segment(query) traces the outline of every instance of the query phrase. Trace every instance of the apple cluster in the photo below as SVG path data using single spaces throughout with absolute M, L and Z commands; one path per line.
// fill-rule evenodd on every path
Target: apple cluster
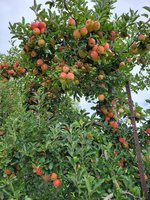
M 42 32 L 43 34 L 46 28 L 46 23 L 42 21 L 38 22 L 32 22 L 31 25 L 31 29 L 32 29 L 34 34 L 37 35 L 41 34 Z
M 0 63 L 0 71 L 4 79 L 6 78 L 6 79 L 10 77 L 11 76 L 15 76 L 22 75 L 26 73 L 26 69 L 25 68 L 20 66 L 20 62 L 21 61 L 17 60 L 12 64 L 8 63 L 9 62 L 4 62 Z

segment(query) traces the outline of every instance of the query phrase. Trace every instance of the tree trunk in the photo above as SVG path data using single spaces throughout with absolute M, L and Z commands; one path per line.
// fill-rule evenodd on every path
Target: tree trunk
M 126 83 L 126 89 L 128 97 L 128 102 L 129 100 L 128 105 L 129 103 L 130 114 L 133 132 L 135 146 L 136 156 L 138 164 L 138 167 L 140 175 L 140 179 L 143 196 L 145 197 L 145 200 L 148 200 L 148 194 L 146 182 L 144 174 L 144 168 L 141 155 L 141 148 L 140 146 L 138 134 L 136 124 L 135 117 L 135 113 L 133 107 L 133 103 L 131 95 L 130 85 L 128 81 Z

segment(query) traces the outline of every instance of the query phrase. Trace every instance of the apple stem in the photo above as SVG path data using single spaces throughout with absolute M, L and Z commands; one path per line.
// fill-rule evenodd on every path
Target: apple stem
M 141 149 L 139 141 L 139 138 L 136 125 L 134 109 L 133 108 L 133 103 L 131 93 L 130 84 L 128 80 L 126 83 L 126 90 L 128 97 L 128 103 L 130 111 L 131 116 L 131 120 L 133 132 L 134 141 L 135 145 L 136 156 L 138 164 L 139 174 L 140 172 L 140 177 L 142 192 L 145 198 L 145 200 L 148 200 L 148 194 L 146 182 L 144 174 L 144 168 L 141 155 Z

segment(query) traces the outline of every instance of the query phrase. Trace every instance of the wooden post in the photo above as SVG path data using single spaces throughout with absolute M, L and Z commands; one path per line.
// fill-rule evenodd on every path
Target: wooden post
M 130 114 L 133 132 L 135 146 L 136 156 L 138 164 L 138 166 L 140 177 L 142 191 L 143 195 L 145 198 L 145 200 L 148 200 L 148 194 L 146 182 L 144 174 L 144 168 L 141 155 L 141 148 L 140 146 L 138 134 L 136 124 L 135 117 L 135 113 L 133 107 L 133 103 L 131 95 L 130 85 L 128 81 L 126 83 L 126 89 L 128 97 L 128 102 L 129 100 L 128 105 L 129 103 Z

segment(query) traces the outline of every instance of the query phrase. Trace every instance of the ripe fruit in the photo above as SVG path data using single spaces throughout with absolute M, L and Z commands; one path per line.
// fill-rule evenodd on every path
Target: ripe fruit
M 40 170 L 42 169 L 36 169 L 35 173 L 40 176 L 44 173 Z
M 113 112 L 110 112 L 106 115 L 111 118 L 112 116 L 113 118 Z
M 94 48 L 93 46 L 92 50 L 97 51 L 98 47 L 98 45 L 94 45 Z
M 147 134 L 150 134 L 150 128 L 147 128 L 146 131 Z
M 100 101 L 104 101 L 105 97 L 104 94 L 100 94 L 98 97 L 99 102 Z
M 89 20 L 86 20 L 85 25 L 88 31 L 92 31 L 93 29 L 93 21 L 91 19 L 87 19 Z
M 122 137 L 120 137 L 119 140 L 120 143 L 124 144 L 125 143 L 125 139 Z
M 17 69 L 17 64 L 15 62 L 12 67 L 15 69 L 16 67 Z
M 105 48 L 103 46 L 99 45 L 97 49 L 97 51 L 99 54 L 103 54 L 105 50 Z
M 71 79 L 69 80 L 74 80 L 74 74 L 71 72 L 69 72 L 66 76 L 66 78 Z
M 76 21 L 72 18 L 71 17 L 68 21 L 68 25 L 71 26 L 75 26 L 76 25 Z
M 116 33 L 115 31 L 111 31 L 110 33 L 112 37 L 115 37 Z
M 78 60 L 75 64 L 76 66 L 81 67 L 83 66 L 83 62 L 79 61 Z
M 144 41 L 146 38 L 147 37 L 143 34 L 140 34 L 138 37 L 139 42 L 140 41 Z
M 109 125 L 116 129 L 118 128 L 118 123 L 116 121 L 112 121 L 108 123 L 111 124 Z
M 70 68 L 66 65 L 64 65 L 62 70 L 64 71 L 62 72 L 67 72 L 65 73 L 69 72 Z
M 55 181 L 58 177 L 59 176 L 55 173 L 53 173 L 50 175 L 50 179 L 53 181 Z
M 35 28 L 34 27 L 33 32 L 35 35 L 39 35 L 41 32 L 39 28 Z
M 40 21 L 39 23 L 38 21 L 38 26 L 40 30 L 47 28 L 46 27 L 46 23 L 42 21 Z
M 60 186 L 61 184 L 61 180 L 59 179 L 57 179 L 53 181 L 53 186 L 56 187 Z
M 103 46 L 105 50 L 109 50 L 110 48 L 109 43 L 105 42 L 103 45 Z
M 45 44 L 45 40 L 44 39 L 40 39 L 39 41 L 38 39 L 38 45 L 40 46 L 44 46 Z
M 13 70 L 7 70 L 7 72 L 6 70 L 7 74 L 12 75 L 16 75 L 16 72 Z
M 12 173 L 10 169 L 6 169 L 5 172 L 6 175 L 11 175 L 11 173 Z
M 19 67 L 18 70 L 19 73 L 24 74 L 26 71 L 26 69 L 21 67 Z
M 77 30 L 74 30 L 73 35 L 74 39 L 79 39 L 81 35 L 79 29 L 75 29 Z
M 88 44 L 90 47 L 94 47 L 95 44 L 96 46 L 96 40 L 93 38 L 89 38 L 88 43 Z
M 105 119 L 105 121 L 109 121 L 110 119 L 110 117 L 106 116 Z
M 98 21 L 94 21 L 93 25 L 93 29 L 94 31 L 98 31 L 100 28 L 100 23 Z
M 86 35 L 88 32 L 87 28 L 86 27 L 82 27 L 80 30 L 80 34 L 82 35 Z
M 43 60 L 42 59 L 38 59 L 36 62 L 37 65 L 40 66 L 43 64 Z
M 34 28 L 38 28 L 38 22 L 32 22 L 31 25 L 32 31 Z
M 44 71 L 48 69 L 48 65 L 46 64 L 42 64 L 41 67 L 42 70 Z
M 61 72 L 59 76 L 59 77 L 64 79 L 65 77 L 66 79 L 67 74 L 65 72 Z
M 98 59 L 98 55 L 97 51 L 93 51 L 93 50 L 89 52 L 89 54 L 92 59 L 96 61 Z
M 129 149 L 129 146 L 125 141 L 124 146 L 126 149 Z
M 39 30 L 41 31 L 39 32 L 44 33 L 45 29 L 46 28 L 43 28 Z

